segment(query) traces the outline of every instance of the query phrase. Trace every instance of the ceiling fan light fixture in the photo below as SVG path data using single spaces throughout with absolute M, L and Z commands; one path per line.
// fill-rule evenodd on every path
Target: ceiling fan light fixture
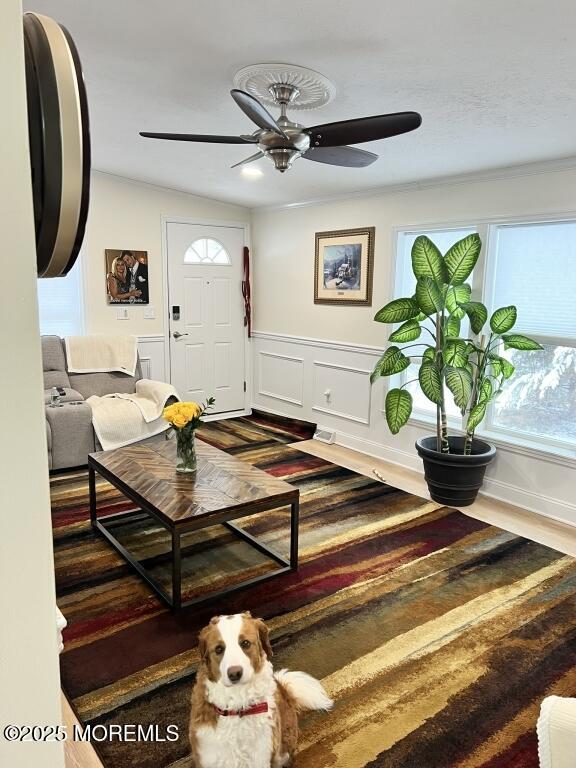
M 301 153 L 297 150 L 282 148 L 275 148 L 267 151 L 266 156 L 271 158 L 274 163 L 276 169 L 282 173 L 283 173 L 291 167 L 293 162 Z

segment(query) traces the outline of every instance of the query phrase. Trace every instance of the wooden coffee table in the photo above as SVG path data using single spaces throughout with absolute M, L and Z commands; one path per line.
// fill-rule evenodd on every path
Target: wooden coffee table
M 171 608 L 177 609 L 217 598 L 234 591 L 267 580 L 298 567 L 299 491 L 291 485 L 199 440 L 196 440 L 198 467 L 195 477 L 176 473 L 176 441 L 163 435 L 151 440 L 117 449 L 90 454 L 88 458 L 91 525 L 112 545 Z M 272 571 L 182 603 L 181 534 L 221 524 L 250 545 L 276 562 L 280 567 Z M 95 476 L 96 472 L 168 531 L 171 537 L 172 563 L 172 595 L 132 555 L 114 535 L 114 527 L 136 514 L 134 510 L 98 517 Z M 290 505 L 290 543 L 288 560 L 233 523 L 231 520 Z

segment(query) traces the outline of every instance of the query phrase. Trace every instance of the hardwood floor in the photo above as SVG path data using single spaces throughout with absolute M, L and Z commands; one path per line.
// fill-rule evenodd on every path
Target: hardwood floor
M 70 739 L 64 743 L 65 759 L 65 768 L 104 768 L 94 749 L 89 742 L 77 741 Z M 62 694 L 62 703 L 63 723 L 66 727 L 69 734 L 73 733 L 73 728 L 74 724 L 79 725 L 78 721 L 67 700 Z
M 509 504 L 486 497 L 480 496 L 473 505 L 460 509 L 463 513 L 543 544 L 570 555 L 576 556 L 576 527 L 537 514 Z M 373 469 L 377 470 L 390 485 L 429 499 L 426 483 L 422 474 L 338 445 L 330 445 L 314 440 L 309 440 L 292 444 L 295 448 L 316 455 L 370 477 L 375 477 Z
M 471 507 L 461 508 L 463 513 L 549 546 L 576 557 L 576 527 L 546 518 L 514 506 L 485 497 L 480 497 Z M 295 448 L 323 458 L 368 476 L 374 477 L 373 469 L 377 470 L 389 484 L 413 494 L 428 497 L 427 488 L 423 476 L 416 472 L 337 445 L 329 445 L 313 440 L 292 444 Z M 68 741 L 65 743 L 66 768 L 104 768 L 90 743 Z M 63 695 L 62 702 L 64 721 L 70 732 L 74 723 L 78 722 L 67 701 Z

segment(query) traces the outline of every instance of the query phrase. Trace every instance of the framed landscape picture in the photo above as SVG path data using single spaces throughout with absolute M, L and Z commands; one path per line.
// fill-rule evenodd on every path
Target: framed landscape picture
M 363 228 L 316 233 L 315 258 L 315 277 L 314 304 L 344 304 L 372 306 L 372 282 L 375 227 Z

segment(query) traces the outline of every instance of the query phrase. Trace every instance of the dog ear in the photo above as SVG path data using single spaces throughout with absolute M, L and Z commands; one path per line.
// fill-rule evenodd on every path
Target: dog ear
M 259 637 L 260 642 L 268 658 L 272 658 L 273 653 L 269 638 L 269 633 L 268 629 L 266 625 L 262 619 L 259 618 L 254 620 L 255 622 Z
M 208 651 L 207 637 L 209 633 L 210 629 L 210 625 L 201 630 L 198 640 L 198 648 L 201 662 L 206 663 L 209 654 Z

